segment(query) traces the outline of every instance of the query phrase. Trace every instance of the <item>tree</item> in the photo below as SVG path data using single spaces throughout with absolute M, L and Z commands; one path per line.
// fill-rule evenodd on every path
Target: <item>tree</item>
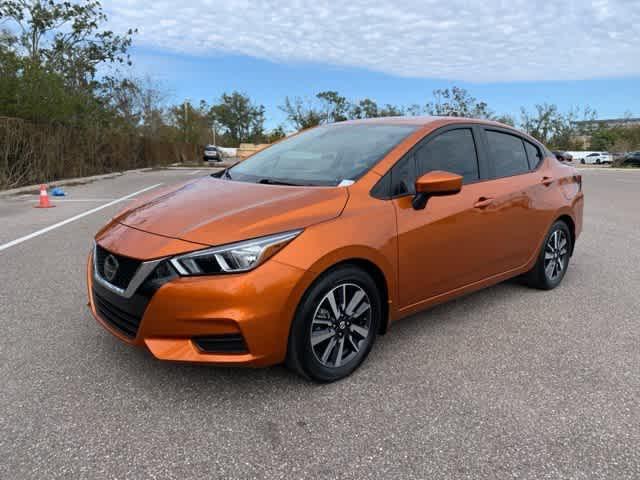
M 16 93 L 20 84 L 19 73 L 21 65 L 20 60 L 13 50 L 16 41 L 15 37 L 6 31 L 0 30 L 0 104 L 1 108 L 0 113 L 7 115 L 17 110 L 17 97 Z
M 419 116 L 421 115 L 423 111 L 422 107 L 418 104 L 413 104 L 406 108 L 406 114 L 410 116 Z
M 311 102 L 298 97 L 291 99 L 287 96 L 284 104 L 278 108 L 286 114 L 288 120 L 296 130 L 302 130 L 320 125 L 323 121 L 324 115 L 321 109 L 317 107 Z
M 610 150 L 619 138 L 615 129 L 601 127 L 592 133 L 591 138 L 591 149 L 593 150 L 606 151 Z
M 127 55 L 133 31 L 121 36 L 100 27 L 107 20 L 99 1 L 81 0 L 74 2 L 51 0 L 0 0 L 0 16 L 13 33 L 3 32 L 0 36 L 1 77 L 0 82 L 2 100 L 0 113 L 37 121 L 49 121 L 81 126 L 108 126 L 113 120 L 114 104 L 120 101 L 105 97 L 104 92 L 109 91 L 122 93 L 128 85 L 120 85 L 116 89 L 116 83 L 108 78 L 104 82 L 97 80 L 97 70 L 108 65 L 130 62 Z
M 378 106 L 376 102 L 368 98 L 360 100 L 357 104 L 353 104 L 351 108 L 351 114 L 352 118 L 360 119 L 369 118 L 375 118 L 379 116 Z
M 99 96 L 101 103 L 112 112 L 114 126 L 119 129 L 124 129 L 130 131 L 137 129 L 145 137 L 162 136 L 160 132 L 166 133 L 164 120 L 165 112 L 164 102 L 168 96 L 153 79 L 149 77 L 142 78 L 144 79 L 106 76 L 100 83 Z
M 349 108 L 349 103 L 345 97 L 340 95 L 335 91 L 325 91 L 317 94 L 316 97 L 322 101 L 325 113 L 325 119 L 326 123 L 330 123 L 348 120 Z
M 567 126 L 566 120 L 560 112 L 555 104 L 546 104 L 535 104 L 535 112 L 529 113 L 523 106 L 521 109 L 521 127 L 523 130 L 543 143 L 547 143 Z
M 114 114 L 120 121 L 122 127 L 127 130 L 133 130 L 138 127 L 142 119 L 142 115 L 140 98 L 141 92 L 136 82 L 126 78 L 107 77 L 102 83 L 101 88 L 101 93 L 105 103 L 110 106 Z
M 193 105 L 190 100 L 186 100 L 181 104 L 175 105 L 169 108 L 168 117 L 169 123 L 173 128 L 173 134 L 171 140 L 200 144 L 208 143 L 210 136 L 210 107 L 205 101 L 201 100 L 198 106 Z
M 425 111 L 430 115 L 477 118 L 488 119 L 492 118 L 492 114 L 488 107 L 487 103 L 479 101 L 474 97 L 470 95 L 466 89 L 454 86 L 451 90 L 447 89 L 442 89 L 434 90 L 433 94 L 435 98 L 435 100 L 426 104 Z
M 248 142 L 261 142 L 264 135 L 265 108 L 261 105 L 255 105 L 247 95 L 235 91 L 230 94 L 224 93 L 221 97 L 219 103 L 210 108 L 209 114 L 210 126 L 215 121 L 221 128 L 222 132 L 233 146 L 237 146 L 241 143 Z
M 577 147 L 581 148 L 580 143 L 576 138 L 583 133 L 579 127 L 578 119 L 581 119 L 584 126 L 586 121 L 588 125 L 595 121 L 596 115 L 596 111 L 587 106 L 583 109 L 575 107 L 570 108 L 568 112 L 560 115 L 561 120 L 558 124 L 558 127 L 549 141 L 556 148 L 567 150 L 573 150 Z
M 164 104 L 167 98 L 167 94 L 156 81 L 147 76 L 143 79 L 138 81 L 139 98 L 142 117 L 142 131 L 145 136 L 150 137 L 159 135 L 165 125 L 164 118 Z
M 515 127 L 516 123 L 515 118 L 511 115 L 507 114 L 503 114 L 498 116 L 494 118 L 495 121 L 514 127 Z
M 267 132 L 266 137 L 265 139 L 267 143 L 273 143 L 282 139 L 286 137 L 286 133 L 283 126 L 281 125 L 280 125 L 274 129 L 268 133 Z
M 384 107 L 379 110 L 378 115 L 380 117 L 385 117 L 400 116 L 404 115 L 404 108 L 396 106 L 390 104 L 386 104 Z
M 582 110 L 575 108 L 570 109 L 567 113 L 560 112 L 556 104 L 535 104 L 535 111 L 531 113 L 527 111 L 524 107 L 521 108 L 520 123 L 520 127 L 525 131 L 542 142 L 549 144 L 556 148 L 563 149 L 571 149 L 574 145 L 576 136 L 581 133 L 577 127 L 577 119 L 582 115 L 583 120 L 589 120 L 589 124 L 595 118 L 596 112 L 587 106 Z
M 18 30 L 17 40 L 18 54 L 29 59 L 31 63 L 43 66 L 63 76 L 68 85 L 85 86 L 95 79 L 98 65 L 110 63 L 130 63 L 127 52 L 131 44 L 134 30 L 130 30 L 124 35 L 117 35 L 113 32 L 99 27 L 108 20 L 99 0 L 81 0 L 76 2 L 49 0 L 1 0 L 0 5 L 0 16 L 9 20 Z

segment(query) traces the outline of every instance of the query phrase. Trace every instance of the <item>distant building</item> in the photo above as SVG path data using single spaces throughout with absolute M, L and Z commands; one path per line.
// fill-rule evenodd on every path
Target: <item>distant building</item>
M 585 132 L 589 132 L 602 127 L 607 128 L 620 127 L 627 128 L 640 126 L 640 118 L 617 118 L 615 119 L 605 119 L 582 121 L 575 122 L 578 131 Z

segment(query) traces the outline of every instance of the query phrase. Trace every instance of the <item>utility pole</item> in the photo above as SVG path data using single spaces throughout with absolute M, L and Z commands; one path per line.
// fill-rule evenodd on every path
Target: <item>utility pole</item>
M 190 101 L 187 97 L 184 102 L 184 142 L 187 143 L 188 141 L 187 137 L 188 127 L 188 106 Z

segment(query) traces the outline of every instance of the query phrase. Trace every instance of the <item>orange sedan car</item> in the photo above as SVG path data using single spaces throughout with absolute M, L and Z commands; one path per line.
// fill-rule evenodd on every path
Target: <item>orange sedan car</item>
M 535 288 L 552 289 L 562 282 L 582 226 L 583 198 L 581 177 L 573 167 L 558 162 L 553 154 L 535 139 L 500 123 L 460 118 L 413 117 L 352 121 L 317 127 L 284 140 L 221 173 L 184 183 L 141 199 L 122 212 L 97 234 L 86 271 L 91 312 L 98 321 L 122 341 L 147 348 L 158 359 L 218 364 L 264 366 L 284 362 L 304 376 L 320 382 L 335 381 L 353 372 L 368 355 L 378 334 L 386 332 L 392 322 L 436 304 L 520 275 Z

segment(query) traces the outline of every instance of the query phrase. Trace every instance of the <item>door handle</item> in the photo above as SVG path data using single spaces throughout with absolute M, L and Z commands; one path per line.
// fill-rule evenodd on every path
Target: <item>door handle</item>
M 552 184 L 553 182 L 553 177 L 548 176 L 544 176 L 541 181 L 542 184 L 546 186 L 548 186 Z
M 489 206 L 493 201 L 495 199 L 488 197 L 481 197 L 474 203 L 474 208 L 485 208 Z

